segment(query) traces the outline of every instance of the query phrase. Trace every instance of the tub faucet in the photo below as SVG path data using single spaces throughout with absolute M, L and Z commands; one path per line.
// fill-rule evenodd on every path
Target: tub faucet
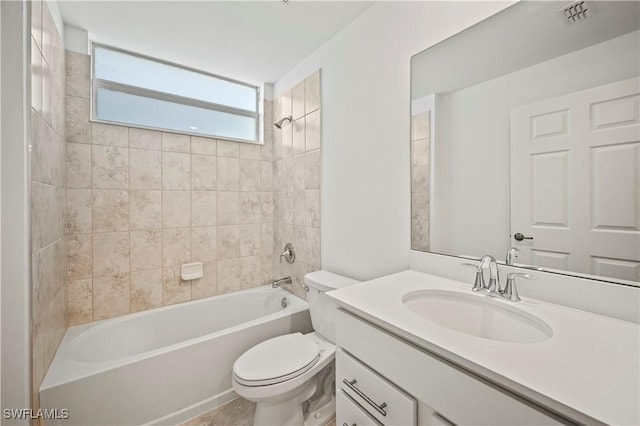
M 283 285 L 291 285 L 292 283 L 292 278 L 289 276 L 282 278 L 272 281 L 272 287 L 275 288 L 281 287 Z

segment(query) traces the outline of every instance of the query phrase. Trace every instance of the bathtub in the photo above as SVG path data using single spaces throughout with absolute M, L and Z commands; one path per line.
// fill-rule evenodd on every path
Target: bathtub
M 247 349 L 268 338 L 297 331 L 306 332 L 312 331 L 307 303 L 288 292 L 265 286 L 73 327 L 68 329 L 40 388 L 40 404 L 43 409 L 69 409 L 69 419 L 56 420 L 47 424 L 72 425 L 110 425 L 177 424 L 235 398 L 231 383 L 232 363 Z

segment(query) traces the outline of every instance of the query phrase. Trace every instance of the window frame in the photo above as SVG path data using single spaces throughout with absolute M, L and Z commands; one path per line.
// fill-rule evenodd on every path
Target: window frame
M 90 121 L 99 123 L 112 124 L 136 128 L 172 133 L 176 133 L 208 138 L 228 140 L 256 144 L 263 144 L 260 140 L 260 113 L 259 109 L 260 99 L 260 88 L 251 84 L 160 59 L 108 45 L 95 42 L 91 42 L 91 66 Z M 95 48 L 103 48 L 166 65 L 248 87 L 254 90 L 256 94 L 255 105 L 255 112 L 225 105 L 191 98 L 159 91 L 101 79 L 95 77 Z M 196 107 L 255 119 L 255 139 L 243 139 L 195 132 L 183 131 L 172 129 L 101 119 L 97 117 L 97 89 L 103 89 L 119 91 L 124 93 L 172 103 L 182 105 Z

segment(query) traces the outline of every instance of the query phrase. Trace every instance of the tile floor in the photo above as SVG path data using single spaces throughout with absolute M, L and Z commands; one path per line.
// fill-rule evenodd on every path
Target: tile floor
M 223 405 L 181 424 L 180 426 L 253 426 L 253 418 L 255 411 L 255 404 L 242 398 L 237 398 Z M 325 426 L 336 426 L 335 418 Z

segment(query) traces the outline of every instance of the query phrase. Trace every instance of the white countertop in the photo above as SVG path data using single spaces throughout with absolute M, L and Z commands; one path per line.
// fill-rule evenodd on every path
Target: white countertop
M 477 337 L 451 330 L 421 317 L 407 308 L 402 301 L 404 295 L 414 290 L 435 289 L 472 294 L 470 284 L 409 270 L 326 293 L 343 308 L 419 346 L 449 359 L 470 371 L 485 377 L 543 406 L 581 423 L 600 422 L 610 424 L 640 425 L 640 325 L 575 309 L 523 297 L 520 303 L 494 299 L 532 314 L 545 321 L 553 330 L 553 337 L 541 343 L 508 343 Z

